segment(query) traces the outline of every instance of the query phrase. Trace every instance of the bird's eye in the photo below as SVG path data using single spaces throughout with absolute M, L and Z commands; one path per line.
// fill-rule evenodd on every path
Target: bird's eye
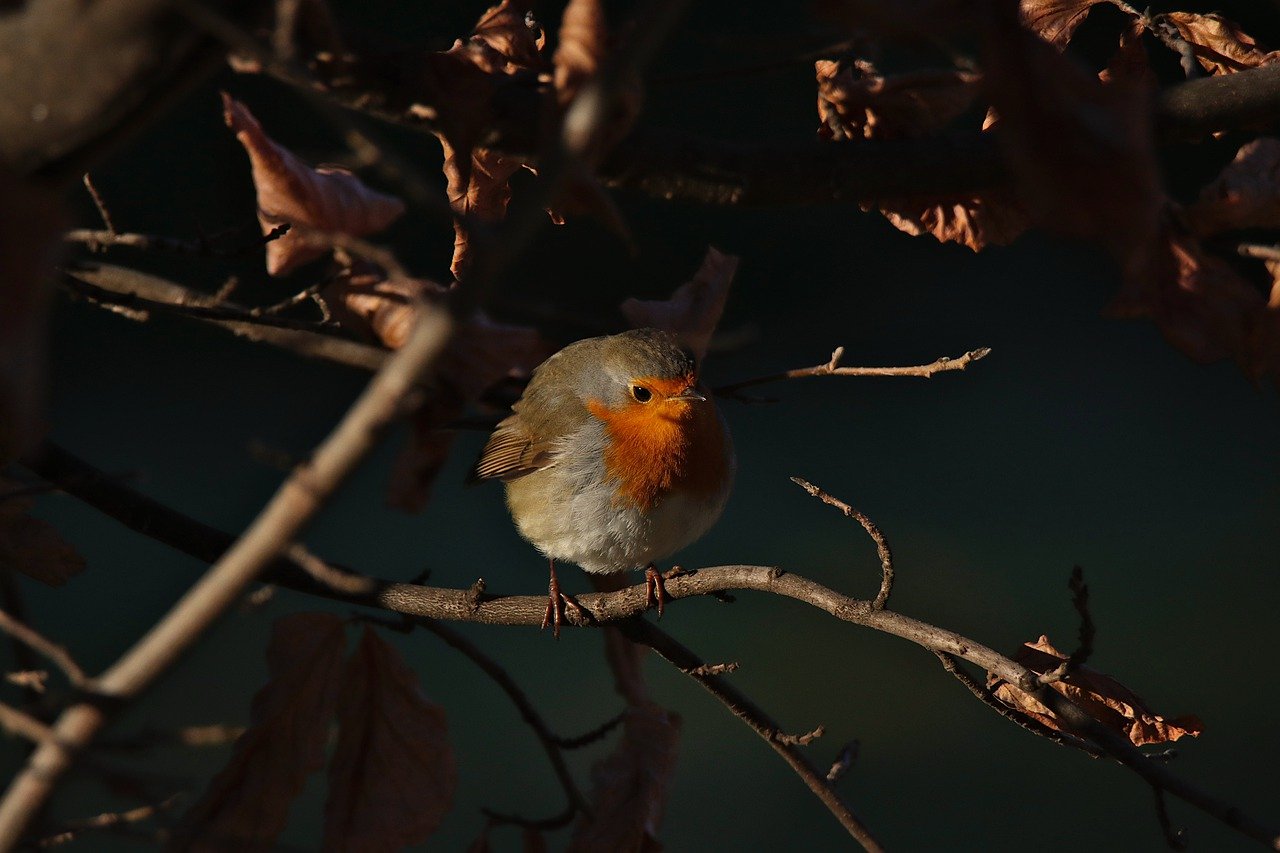
M 630 391 L 633 397 L 637 402 L 646 403 L 652 399 L 652 392 L 647 388 L 641 385 L 632 385 Z

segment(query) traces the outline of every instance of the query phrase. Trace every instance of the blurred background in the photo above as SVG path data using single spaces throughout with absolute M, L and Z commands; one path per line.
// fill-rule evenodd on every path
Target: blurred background
M 759 389 L 774 405 L 722 404 L 738 449 L 738 484 L 722 522 L 678 559 L 683 565 L 777 564 L 852 595 L 871 596 L 880 582 L 875 549 L 860 529 L 788 482 L 800 474 L 871 515 L 891 540 L 899 573 L 891 607 L 1009 652 L 1043 634 L 1069 651 L 1078 625 L 1065 584 L 1073 565 L 1083 566 L 1099 631 L 1092 666 L 1118 677 L 1164 715 L 1199 714 L 1206 733 L 1179 743 L 1173 771 L 1264 818 L 1280 818 L 1280 684 L 1272 658 L 1280 582 L 1280 402 L 1229 364 L 1198 366 L 1172 349 L 1147 322 L 1103 320 L 1117 276 L 1097 249 L 1037 235 L 981 253 L 903 234 L 852 204 L 765 210 L 703 208 L 617 195 L 640 250 L 637 255 L 592 220 L 547 228 L 503 283 L 500 303 L 513 320 L 545 307 L 616 329 L 623 297 L 661 298 L 693 274 L 708 244 L 742 258 L 721 330 L 740 343 L 707 359 L 710 384 L 824 361 L 838 344 L 851 365 L 919 364 L 987 345 L 993 354 L 967 372 L 920 378 L 817 378 Z M 1131 772 L 1030 736 L 980 705 L 923 650 L 779 598 L 743 592 L 732 606 L 696 599 L 672 605 L 661 626 L 711 661 L 740 661 L 732 680 L 795 733 L 823 724 L 828 733 L 805 750 L 824 768 L 852 738 L 861 754 L 840 789 L 889 849 L 1164 850 L 1150 790 Z M 138 489 L 200 520 L 234 532 L 249 522 L 283 476 L 255 447 L 302 456 L 325 435 L 367 377 L 163 315 L 144 325 L 62 298 L 53 317 L 51 438 L 108 472 L 135 474 Z M 252 223 L 254 200 L 245 153 L 222 123 L 219 88 L 246 102 L 274 137 L 314 163 L 342 151 L 329 126 L 280 85 L 223 72 L 93 173 L 119 229 L 184 236 Z M 700 72 L 774 63 L 843 37 L 810 12 L 720 0 L 696 4 L 652 70 L 642 122 L 728 138 L 808 140 L 817 126 L 812 65 L 802 59 L 767 71 L 701 77 Z M 493 593 L 542 594 L 546 566 L 510 525 L 498 487 L 461 485 L 484 435 L 464 433 L 425 513 L 411 517 L 383 507 L 389 464 L 404 435 L 395 434 L 335 499 L 306 537 L 312 551 L 381 577 L 407 580 L 429 568 L 433 584 L 463 588 L 482 575 Z M 684 717 L 678 771 L 661 834 L 666 849 L 847 849 L 851 840 L 787 767 L 746 727 L 670 665 L 649 661 L 654 698 Z M 58 591 L 24 583 L 31 620 L 93 672 L 110 663 L 188 587 L 205 566 L 130 531 L 68 497 L 47 496 L 36 509 L 86 556 L 89 569 Z M 460 851 L 481 831 L 481 806 L 539 816 L 560 811 L 564 798 L 537 743 L 510 703 L 478 669 L 430 635 L 390 636 L 417 672 L 426 695 L 446 706 L 461 776 L 455 807 L 430 846 Z M 230 615 L 112 729 L 246 721 L 272 619 L 289 611 L 345 609 L 281 589 L 266 607 Z M 508 668 L 558 733 L 580 734 L 620 711 L 597 631 L 567 630 L 559 642 L 533 629 L 462 625 L 460 629 Z M 409 4 L 380 0 L 336 5 L 344 24 L 440 48 L 468 32 L 485 3 Z M 119 249 L 108 260 L 151 270 L 210 292 L 237 273 L 243 297 L 276 302 L 316 279 L 316 267 L 283 281 L 268 280 L 258 256 L 230 261 L 134 255 Z M 448 226 L 412 213 L 382 236 L 412 271 L 445 281 L 453 238 Z M 157 748 L 137 763 L 195 797 L 230 752 Z M 1168 179 L 1175 192 L 1192 192 L 1233 155 L 1241 140 L 1228 138 L 1170 152 Z M 131 806 L 87 777 L 72 777 L 53 802 L 60 819 Z M 1173 799 L 1171 817 L 1198 850 L 1248 850 L 1244 839 Z M 302 850 L 318 846 L 323 778 L 314 778 L 281 841 Z M 1280 17 L 1269 3 L 1216 4 L 1265 44 L 1280 43 Z M 385 135 L 434 177 L 441 156 L 434 138 L 386 129 Z M 582 787 L 611 740 L 570 755 Z M 88 198 L 72 199 L 73 224 L 97 227 Z M 133 849 L 128 841 L 97 834 L 79 849 Z M 517 849 L 517 831 L 496 831 L 494 849 Z M 560 344 L 574 336 L 572 323 L 544 326 Z M 5 766 L 18 767 L 19 745 L 5 741 Z M 571 590 L 588 589 L 581 572 L 563 571 Z

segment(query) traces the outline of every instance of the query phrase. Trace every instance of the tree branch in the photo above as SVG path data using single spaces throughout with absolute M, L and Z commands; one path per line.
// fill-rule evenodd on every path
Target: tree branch
M 853 367 L 840 365 L 844 352 L 844 347 L 837 347 L 827 362 L 807 368 L 799 368 L 747 379 L 714 388 L 712 392 L 718 396 L 743 399 L 739 392 L 743 389 L 763 384 L 800 378 L 823 376 L 903 376 L 929 378 L 941 372 L 965 370 L 973 363 L 989 355 L 991 350 L 985 347 L 970 351 L 957 358 L 942 357 L 926 365 L 899 367 Z
M 138 643 L 95 680 L 95 693 L 120 701 L 136 695 L 174 662 L 237 598 L 243 589 L 286 549 L 355 466 L 373 448 L 378 438 L 448 342 L 451 325 L 445 315 L 422 309 L 410 339 L 382 368 L 339 424 L 307 463 L 295 470 L 238 540 Z M 41 744 L 0 801 L 0 849 L 13 848 L 72 760 L 106 722 L 101 704 L 81 702 L 63 712 L 54 726 L 56 741 Z
M 902 638 L 932 651 L 968 661 L 1018 686 L 1051 709 L 1070 729 L 1133 770 L 1148 783 L 1191 804 L 1243 834 L 1275 849 L 1280 849 L 1280 832 L 1171 773 L 1166 767 L 1144 755 L 1125 738 L 1098 723 L 1066 697 L 1040 683 L 1038 675 L 988 647 L 958 633 L 885 609 L 875 610 L 871 601 L 850 598 L 815 582 L 776 567 L 729 565 L 687 571 L 664 582 L 670 600 L 741 590 L 753 590 L 784 596 L 810 605 L 839 619 Z M 157 502 L 106 476 L 55 446 L 46 444 L 39 453 L 23 462 L 31 471 L 135 530 L 205 561 L 216 559 L 231 537 Z M 546 605 L 545 596 L 493 596 L 476 589 L 455 590 L 377 580 L 374 591 L 364 595 L 347 595 L 319 583 L 305 570 L 283 558 L 272 561 L 261 579 L 301 592 L 414 617 L 508 625 L 540 626 Z M 644 613 L 648 607 L 645 583 L 614 592 L 577 595 L 583 614 L 566 613 L 569 624 L 594 627 L 621 622 Z M 690 669 L 703 665 L 699 660 Z
M 64 284 L 71 291 L 97 305 L 126 308 L 131 319 L 146 320 L 148 311 L 159 311 L 219 327 L 252 341 L 270 344 L 306 357 L 319 358 L 368 371 L 378 370 L 390 356 L 389 351 L 334 334 L 317 324 L 283 319 L 228 302 L 144 272 L 107 264 L 81 265 L 63 272 L 68 279 Z

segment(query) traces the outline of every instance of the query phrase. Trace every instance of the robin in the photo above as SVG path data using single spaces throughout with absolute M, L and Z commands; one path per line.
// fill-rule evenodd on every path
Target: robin
M 497 478 L 504 482 L 508 506 L 521 535 L 546 556 L 550 564 L 549 599 L 542 627 L 552 624 L 558 638 L 566 602 L 577 611 L 577 605 L 561 593 L 555 566 L 557 561 L 575 563 L 587 572 L 609 574 L 645 567 L 650 607 L 656 602 L 660 614 L 667 593 L 655 564 L 701 537 L 721 515 L 732 484 L 735 462 L 727 427 L 708 394 L 699 388 L 695 358 L 665 331 L 642 329 L 578 341 L 555 353 L 537 368 L 511 415 L 496 426 L 471 474 L 472 481 Z

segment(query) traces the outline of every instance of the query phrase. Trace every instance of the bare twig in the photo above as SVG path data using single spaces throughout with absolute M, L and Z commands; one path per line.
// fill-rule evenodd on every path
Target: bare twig
M 807 732 L 796 735 L 786 734 L 779 734 L 775 736 L 779 742 L 785 744 L 802 746 L 811 743 L 821 737 L 825 734 L 825 726 L 820 725 Z
M 45 723 L 26 713 L 4 703 L 0 703 L 0 726 L 10 733 L 25 738 L 35 744 L 52 743 L 55 737 L 53 730 Z
M 160 251 L 206 257 L 226 257 L 240 255 L 253 251 L 289 232 L 292 227 L 288 222 L 275 227 L 268 232 L 240 245 L 223 248 L 217 247 L 203 237 L 193 240 L 150 234 L 118 232 L 111 228 L 107 230 L 73 229 L 63 233 L 64 242 L 86 244 L 91 250 L 98 251 L 109 247 L 124 246 L 146 251 Z
M 270 344 L 304 356 L 323 359 L 369 371 L 378 370 L 391 355 L 387 350 L 341 337 L 329 328 L 318 324 L 282 319 L 265 312 L 260 313 L 147 273 L 107 264 L 96 264 L 63 271 L 72 280 L 65 285 L 74 292 L 103 307 L 127 309 L 132 320 L 147 320 L 149 311 L 161 311 L 195 321 L 214 325 L 252 341 Z
M 175 794 L 158 803 L 151 804 L 120 812 L 103 813 L 86 819 L 68 822 L 63 830 L 38 840 L 36 847 L 43 849 L 53 847 L 76 840 L 82 835 L 88 832 L 107 830 L 142 821 L 168 810 L 181 800 L 182 794 Z
M 403 401 L 447 345 L 451 324 L 444 315 L 423 309 L 408 342 L 391 357 L 329 437 L 317 449 L 308 464 L 294 472 L 240 538 L 151 631 L 95 681 L 97 691 L 120 701 L 136 694 L 170 666 L 240 595 L 265 567 L 284 552 L 347 475 L 374 446 L 379 435 L 399 411 Z M 43 743 L 10 785 L 0 804 L 0 849 L 9 849 L 20 840 L 28 822 L 37 813 L 77 751 L 87 745 L 106 721 L 100 705 L 81 702 L 64 711 L 55 725 L 56 741 Z
M 71 684 L 77 687 L 85 687 L 90 681 L 81 668 L 63 647 L 46 638 L 38 632 L 1 610 L 0 611 L 0 630 L 34 650 L 54 664 L 65 674 Z
M 1280 245 L 1274 245 L 1252 244 L 1247 243 L 1237 246 L 1237 252 L 1240 256 L 1265 260 L 1280 261 Z
M 1188 848 L 1184 830 L 1173 826 L 1168 810 L 1165 793 L 1161 788 L 1153 786 L 1153 792 L 1155 799 L 1156 814 L 1166 843 L 1170 849 L 1182 851 Z
M 879 610 L 884 608 L 891 593 L 895 574 L 891 549 L 883 533 L 869 517 L 845 502 L 835 498 L 811 483 L 801 478 L 794 477 L 790 479 L 812 496 L 839 510 L 846 516 L 859 522 L 876 545 L 882 568 L 882 580 L 880 588 L 872 604 L 873 609 Z
M 1097 723 L 1067 698 L 1039 683 L 1037 674 L 971 638 L 886 609 L 874 610 L 871 601 L 854 599 L 801 576 L 774 567 L 730 565 L 688 571 L 664 582 L 670 600 L 722 593 L 728 590 L 756 590 L 802 601 L 838 619 L 902 638 L 932 651 L 967 660 L 1030 693 L 1071 728 L 1095 744 L 1089 753 L 1104 752 L 1118 759 L 1149 783 L 1187 802 L 1243 834 L 1272 847 L 1280 843 L 1280 829 L 1270 827 L 1235 806 L 1172 774 L 1162 762 L 1152 761 L 1126 739 Z M 214 560 L 230 542 L 229 535 L 187 517 L 100 473 L 95 479 L 93 467 L 49 444 L 39 455 L 23 462 L 35 473 L 141 533 L 206 561 Z M 452 590 L 379 580 L 377 593 L 365 596 L 344 596 L 316 583 L 307 572 L 284 559 L 272 563 L 265 578 L 282 586 L 315 595 L 410 616 L 491 624 L 539 626 L 545 613 L 546 595 L 514 596 L 484 595 L 478 599 L 467 589 Z M 623 621 L 648 611 L 645 583 L 610 593 L 589 593 L 576 596 L 584 614 L 566 613 L 571 624 L 597 626 Z M 706 663 L 690 652 L 674 661 L 687 673 Z M 739 696 L 730 684 L 715 676 L 694 677 Z M 970 690 L 981 700 L 982 687 Z
M 523 691 L 505 669 L 459 632 L 433 619 L 414 619 L 413 623 L 434 634 L 451 647 L 460 652 L 474 663 L 499 686 L 516 708 L 522 719 L 533 731 L 547 755 L 557 779 L 564 791 L 568 802 L 561 814 L 547 820 L 530 822 L 517 816 L 486 812 L 494 822 L 538 826 L 549 829 L 565 825 L 580 811 L 588 811 L 587 803 L 577 786 L 562 754 L 567 742 L 552 732 Z M 588 733 L 592 740 L 603 735 L 620 721 L 620 717 L 608 722 L 597 732 Z
M 823 376 L 904 376 L 929 378 L 941 372 L 964 370 L 971 364 L 989 355 L 991 350 L 985 347 L 970 351 L 955 359 L 944 357 L 925 365 L 902 367 L 852 367 L 840 365 L 844 352 L 844 347 L 837 347 L 827 362 L 807 368 L 800 368 L 748 379 L 717 387 L 713 391 L 716 395 L 731 398 L 741 398 L 740 390 L 763 384 L 800 378 Z
M 5 680 L 12 684 L 25 688 L 36 694 L 44 694 L 49 674 L 48 670 L 19 670 L 5 673 Z
M 82 177 L 82 181 L 86 189 L 90 195 L 109 235 L 115 236 L 117 232 L 109 212 L 101 195 L 92 181 L 90 174 L 86 172 Z
M 726 663 L 706 664 L 687 674 L 700 676 L 729 674 L 736 671 L 740 666 L 740 662 L 728 662 Z
M 1075 565 L 1067 585 L 1073 594 L 1072 603 L 1080 618 L 1078 633 L 1078 645 L 1068 658 L 1067 665 L 1067 672 L 1073 671 L 1084 665 L 1093 653 L 1096 633 L 1096 626 L 1089 609 L 1089 589 L 1083 578 L 1083 569 Z
M 697 655 L 670 636 L 643 619 L 631 618 L 619 623 L 619 627 L 628 639 L 649 647 L 695 680 L 765 740 L 785 761 L 854 838 L 868 851 L 877 851 L 882 849 L 875 837 L 826 780 L 825 776 L 796 747 L 797 739 L 785 734 L 778 725 L 767 713 L 720 676 L 695 674 L 706 664 Z

